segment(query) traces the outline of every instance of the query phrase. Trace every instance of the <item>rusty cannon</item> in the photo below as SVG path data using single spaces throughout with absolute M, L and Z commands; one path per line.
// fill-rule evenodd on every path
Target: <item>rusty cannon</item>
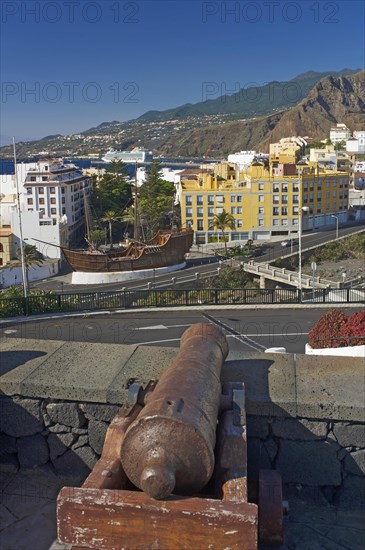
M 198 548 L 254 550 L 258 548 L 258 541 L 281 544 L 283 539 L 283 505 L 280 472 L 269 470 L 261 470 L 255 481 L 255 491 L 249 488 L 247 466 L 247 441 L 244 384 L 240 382 L 220 383 L 221 371 L 228 353 L 228 343 L 222 331 L 213 324 L 199 323 L 190 327 L 182 336 L 179 353 L 157 382 L 152 380 L 143 385 L 133 384 L 129 390 L 128 403 L 123 406 L 108 428 L 101 457 L 81 488 L 63 488 L 59 494 L 57 508 L 58 541 L 70 545 L 72 549 L 85 548 L 112 550 L 128 550 L 156 548 L 165 550 Z

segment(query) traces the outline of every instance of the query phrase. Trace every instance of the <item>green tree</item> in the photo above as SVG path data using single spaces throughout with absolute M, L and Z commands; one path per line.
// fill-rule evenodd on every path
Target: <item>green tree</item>
M 340 141 L 338 142 L 334 145 L 334 149 L 337 151 L 341 150 L 345 150 L 346 148 L 346 142 L 344 141 Z
M 29 289 L 29 269 L 35 266 L 40 266 L 44 262 L 44 258 L 43 254 L 38 251 L 35 245 L 25 244 L 23 246 L 24 259 L 25 273 L 25 278 L 26 288 Z M 20 246 L 16 252 L 18 259 L 10 266 L 10 270 L 16 267 L 22 266 L 21 251 Z
M 161 178 L 161 167 L 159 161 L 153 161 L 147 171 L 146 181 L 141 185 L 139 195 L 139 217 L 142 223 L 146 228 L 148 237 L 152 236 L 159 228 L 163 226 L 164 219 L 171 210 L 175 189 L 174 184 L 166 181 Z
M 227 228 L 231 230 L 234 230 L 236 226 L 234 216 L 224 210 L 220 214 L 215 214 L 213 220 L 211 224 L 211 228 L 215 228 L 221 232 L 224 241 L 225 247 L 225 252 L 227 256 L 227 245 L 225 237 L 225 229 Z
M 128 206 L 132 198 L 131 184 L 127 180 L 127 174 L 125 168 L 125 164 L 120 161 L 116 161 L 111 163 L 106 172 L 100 179 L 94 190 L 92 198 L 92 204 L 98 217 L 102 217 L 108 211 L 121 211 Z
M 109 231 L 110 247 L 113 248 L 113 247 L 112 226 L 114 222 L 122 220 L 122 216 L 118 216 L 116 212 L 112 210 L 109 210 L 105 212 L 104 216 L 100 218 L 100 221 L 105 222 L 107 222 Z
M 90 231 L 88 238 L 89 241 L 94 248 L 97 249 L 104 240 L 105 236 L 105 231 L 101 229 L 94 229 Z

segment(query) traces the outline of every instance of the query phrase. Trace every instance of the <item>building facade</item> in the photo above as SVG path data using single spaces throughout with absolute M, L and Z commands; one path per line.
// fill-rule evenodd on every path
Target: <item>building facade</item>
M 236 225 L 235 230 L 226 231 L 230 241 L 235 241 L 251 239 L 258 240 L 266 240 L 275 235 L 297 235 L 301 218 L 304 229 L 311 229 L 334 224 L 333 215 L 338 216 L 340 221 L 347 220 L 349 178 L 348 174 L 330 170 L 321 170 L 317 164 L 310 164 L 303 167 L 293 164 L 282 165 L 278 164 L 264 164 L 254 163 L 246 171 L 228 170 L 226 178 L 222 178 L 222 167 L 217 164 L 213 174 L 201 173 L 196 180 L 182 180 L 180 193 L 182 224 L 194 228 L 197 244 L 219 240 L 219 235 L 213 226 L 214 216 L 226 211 L 234 217 Z M 303 206 L 308 207 L 308 214 L 302 211 Z
M 351 132 L 347 127 L 346 125 L 342 123 L 338 123 L 336 126 L 331 128 L 330 131 L 330 139 L 333 145 L 334 144 L 341 142 L 345 142 L 351 138 Z

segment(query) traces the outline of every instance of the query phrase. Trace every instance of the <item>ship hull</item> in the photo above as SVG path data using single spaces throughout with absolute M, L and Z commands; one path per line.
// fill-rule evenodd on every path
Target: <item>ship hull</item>
M 193 242 L 193 230 L 183 230 L 185 231 L 167 232 L 158 232 L 156 236 L 146 243 L 131 243 L 127 248 L 122 251 L 114 250 L 107 253 L 95 253 L 88 250 L 74 250 L 63 248 L 62 249 L 65 258 L 75 272 L 107 273 L 120 272 L 130 272 L 144 270 L 155 269 L 172 266 L 184 263 L 185 259 L 185 255 L 191 247 Z
M 71 284 L 76 285 L 94 285 L 118 283 L 122 283 L 130 281 L 135 281 L 146 280 L 152 281 L 160 275 L 172 273 L 187 266 L 185 261 L 182 263 L 171 266 L 142 270 L 111 272 L 85 272 L 75 271 L 72 273 Z

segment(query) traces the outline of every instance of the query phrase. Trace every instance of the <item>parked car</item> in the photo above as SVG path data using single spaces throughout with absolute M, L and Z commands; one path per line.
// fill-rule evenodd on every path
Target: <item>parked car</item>
M 299 242 L 299 240 L 295 238 L 290 238 L 292 239 L 288 239 L 281 242 L 281 246 L 284 248 L 286 247 L 290 247 L 298 244 Z

